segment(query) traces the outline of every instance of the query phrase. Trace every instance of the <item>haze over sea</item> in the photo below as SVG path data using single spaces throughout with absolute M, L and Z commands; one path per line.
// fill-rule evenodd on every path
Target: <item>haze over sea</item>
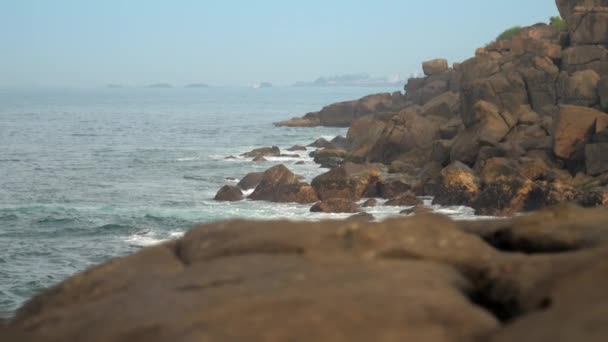
M 347 132 L 344 128 L 276 128 L 271 123 L 318 109 L 330 103 L 357 98 L 367 94 L 399 89 L 346 87 L 342 88 L 272 88 L 259 90 L 244 88 L 183 88 L 161 89 L 140 88 L 96 89 L 0 89 L 0 244 L 0 312 L 2 316 L 10 315 L 21 303 L 40 291 L 61 281 L 74 273 L 113 257 L 128 254 L 144 246 L 180 236 L 195 224 L 231 218 L 272 219 L 284 218 L 312 220 L 339 216 L 311 214 L 308 206 L 247 201 L 235 203 L 219 203 L 211 200 L 223 184 L 234 184 L 239 178 L 252 171 L 262 171 L 281 162 L 309 181 L 324 170 L 313 163 L 307 152 L 296 158 L 276 157 L 260 164 L 244 158 L 226 159 L 258 147 L 276 145 L 284 149 L 296 144 L 306 145 L 320 137 L 330 138 Z M 380 208 L 370 210 L 378 218 L 400 213 L 398 208 Z M 468 215 L 468 211 L 456 208 L 452 213 Z M 295 165 L 300 160 L 306 161 L 304 165 Z

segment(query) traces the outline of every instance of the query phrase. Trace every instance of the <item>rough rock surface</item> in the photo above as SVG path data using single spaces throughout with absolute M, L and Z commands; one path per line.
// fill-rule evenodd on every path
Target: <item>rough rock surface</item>
M 249 199 L 256 200 L 261 200 L 282 203 L 293 202 L 303 204 L 313 203 L 319 201 L 313 188 L 308 184 L 300 181 L 298 176 L 292 173 L 288 168 L 283 165 L 278 165 L 265 171 L 260 182 L 254 191 L 249 197 Z
M 233 221 L 206 225 L 192 231 L 179 240 L 145 249 L 131 256 L 117 259 L 74 276 L 26 303 L 6 325 L 0 326 L 0 339 L 4 341 L 151 341 L 415 341 L 420 342 L 507 341 L 605 341 L 608 337 L 608 210 L 560 207 L 511 220 L 457 222 L 435 215 L 422 215 L 367 224 L 357 220 L 311 223 Z
M 370 187 L 375 188 L 379 178 L 379 173 L 377 169 L 370 165 L 363 165 L 350 163 L 346 163 L 338 167 L 313 179 L 311 184 L 321 200 L 325 200 L 333 198 L 339 198 L 348 199 L 352 201 L 357 201 L 364 197 L 368 191 Z
M 240 180 L 237 186 L 244 190 L 248 190 L 255 189 L 262 179 L 264 174 L 263 172 L 253 172 L 248 174 Z
M 239 201 L 243 199 L 243 194 L 240 188 L 238 187 L 233 186 L 225 185 L 218 191 L 214 199 L 214 200 L 218 201 L 233 202 Z

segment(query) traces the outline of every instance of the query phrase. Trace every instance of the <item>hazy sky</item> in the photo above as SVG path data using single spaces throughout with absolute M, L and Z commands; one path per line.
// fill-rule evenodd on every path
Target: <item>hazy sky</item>
M 400 0 L 145 0 L 0 0 L 0 86 L 58 85 L 67 86 L 93 86 L 114 83 L 133 85 L 166 82 L 178 85 L 202 82 L 217 85 L 246 85 L 261 81 L 268 81 L 281 84 L 312 80 L 317 77 L 353 73 L 367 73 L 377 76 L 399 75 L 406 76 L 418 70 L 421 61 L 437 57 L 447 57 L 451 62 L 463 60 L 473 55 L 475 49 L 494 39 L 505 28 L 518 24 L 525 25 L 548 21 L 549 16 L 557 15 L 554 0 L 444 0 L 424 1 Z

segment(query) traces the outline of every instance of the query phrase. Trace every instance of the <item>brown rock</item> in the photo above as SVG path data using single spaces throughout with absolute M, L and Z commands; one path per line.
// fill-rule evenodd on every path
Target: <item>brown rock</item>
M 568 25 L 571 43 L 575 45 L 591 45 L 595 44 L 602 45 L 608 45 L 608 3 L 602 0 L 586 1 L 585 6 L 575 6 L 569 17 Z
M 562 58 L 561 69 L 571 74 L 577 71 L 589 70 L 593 70 L 600 75 L 606 75 L 608 71 L 608 50 L 606 47 L 594 45 L 587 45 L 583 46 L 575 46 L 567 48 L 563 51 Z
M 321 148 L 335 148 L 332 143 L 328 141 L 324 138 L 319 138 L 314 142 L 309 145 L 308 146 L 308 147 Z
M 322 167 L 326 167 L 331 168 L 335 167 L 342 163 L 343 159 L 347 156 L 347 152 L 343 150 L 332 148 L 326 148 L 317 151 L 314 156 L 314 162 L 321 165 Z
M 283 165 L 278 165 L 265 171 L 261 180 L 255 190 L 248 198 L 252 200 L 261 200 L 280 203 L 286 203 L 293 202 L 302 204 L 315 203 L 318 199 L 313 188 L 306 183 L 300 182 L 298 177 Z
M 565 106 L 560 106 L 560 111 L 558 115 L 556 124 L 553 135 L 554 141 L 554 152 L 557 157 L 564 159 L 569 159 L 574 155 L 578 147 L 583 146 L 588 141 L 594 127 L 595 123 L 598 118 L 605 118 L 606 114 L 590 108 L 575 106 Z
M 448 91 L 432 99 L 423 106 L 420 111 L 422 116 L 432 116 L 446 119 L 450 119 L 460 114 L 460 96 L 456 92 Z
M 360 211 L 359 207 L 356 203 L 346 199 L 340 198 L 332 198 L 316 203 L 310 210 L 311 212 L 324 213 L 357 213 Z
M 347 221 L 354 222 L 364 222 L 366 223 L 375 221 L 375 217 L 371 214 L 364 212 L 362 212 L 357 214 L 353 215 L 346 219 Z
M 295 145 L 291 147 L 286 150 L 292 152 L 299 151 L 305 151 L 308 149 L 304 146 L 299 145 Z
M 369 199 L 365 201 L 361 206 L 365 208 L 374 207 L 376 207 L 378 203 L 376 199 Z
M 219 201 L 225 201 L 232 202 L 241 201 L 243 198 L 243 194 L 240 188 L 233 186 L 225 185 L 219 190 L 214 199 L 214 200 Z
M 608 172 L 608 143 L 601 143 L 599 144 L 587 144 L 585 148 L 585 155 L 586 169 L 588 174 L 591 175 L 596 176 L 603 173 Z
M 448 71 L 448 61 L 445 59 L 434 59 L 436 60 L 432 60 L 424 62 L 422 66 L 423 67 L 423 71 L 426 76 L 431 76 L 440 74 L 444 73 Z
M 597 87 L 601 77 L 593 70 L 586 70 L 582 71 L 577 71 L 570 76 L 565 72 L 560 73 L 560 80 L 559 84 L 562 103 L 590 107 L 599 103 Z
M 428 214 L 433 212 L 433 210 L 427 207 L 425 207 L 421 205 L 418 205 L 411 208 L 405 209 L 400 212 L 400 214 L 407 215 L 417 215 Z
M 316 177 L 312 182 L 313 187 L 322 201 L 333 198 L 341 198 L 353 201 L 357 201 L 364 197 L 368 189 L 371 185 L 375 186 L 379 179 L 379 173 L 377 169 L 369 165 L 362 165 L 348 162 L 326 173 Z
M 259 157 L 255 157 L 252 161 L 258 163 L 265 162 L 269 161 L 267 159 L 261 156 L 257 156 Z
M 316 127 L 321 125 L 321 122 L 319 118 L 312 115 L 306 116 L 301 118 L 295 117 L 291 119 L 274 123 L 275 127 Z
M 480 191 L 480 182 L 474 171 L 464 164 L 457 161 L 442 170 L 433 201 L 433 204 L 446 205 L 458 205 L 471 206 L 473 201 Z
M 279 148 L 275 146 L 271 147 L 267 147 L 255 149 L 249 152 L 245 153 L 240 156 L 242 156 L 250 158 L 256 158 L 268 156 L 280 156 L 281 153 Z
M 391 199 L 384 204 L 386 206 L 410 206 L 423 205 L 422 201 L 418 198 L 417 198 L 415 194 L 411 192 L 406 193 L 402 194 L 401 195 L 395 198 Z
M 608 111 L 608 76 L 604 76 L 598 83 L 598 94 L 600 102 L 600 105 L 603 111 Z
M 242 189 L 245 190 L 255 189 L 260 182 L 263 177 L 264 173 L 262 172 L 253 172 L 248 174 L 240 180 L 237 186 Z
M 388 199 L 397 197 L 412 190 L 412 186 L 411 181 L 407 176 L 403 175 L 388 175 L 378 182 L 376 187 L 377 189 L 378 195 L 382 198 Z

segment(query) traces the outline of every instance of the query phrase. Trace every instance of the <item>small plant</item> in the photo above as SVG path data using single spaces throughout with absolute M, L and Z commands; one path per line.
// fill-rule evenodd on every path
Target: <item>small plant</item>
M 498 41 L 501 40 L 509 40 L 520 33 L 521 32 L 523 28 L 520 26 L 515 26 L 506 30 L 499 35 L 496 40 Z
M 566 31 L 567 29 L 567 24 L 565 20 L 559 16 L 554 16 L 550 18 L 550 25 L 553 27 L 558 31 Z

